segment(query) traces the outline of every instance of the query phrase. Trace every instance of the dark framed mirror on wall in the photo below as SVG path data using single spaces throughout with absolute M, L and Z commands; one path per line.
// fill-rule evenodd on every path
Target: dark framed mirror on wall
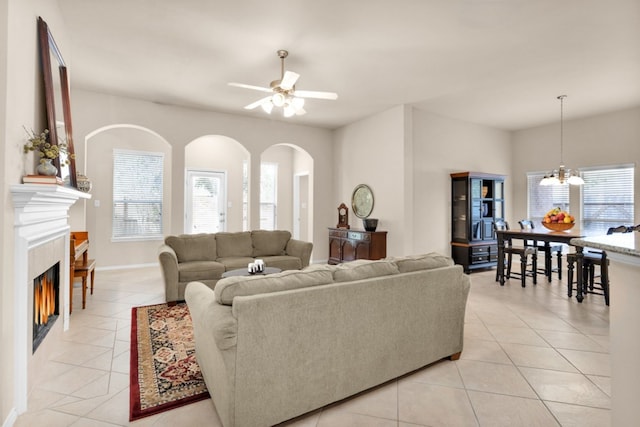
M 56 43 L 45 21 L 39 16 L 38 21 L 38 34 L 44 83 L 47 123 L 51 144 L 65 143 L 67 147 L 66 156 L 56 159 L 54 163 L 58 170 L 58 174 L 69 187 L 77 188 L 75 157 L 72 129 L 68 70 Z

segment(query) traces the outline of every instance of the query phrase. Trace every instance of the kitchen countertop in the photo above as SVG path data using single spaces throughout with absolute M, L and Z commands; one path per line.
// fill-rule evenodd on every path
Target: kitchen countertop
M 570 239 L 571 245 L 600 249 L 606 251 L 640 258 L 640 232 L 632 232 L 628 233 L 616 233 L 609 235 L 604 235 Z

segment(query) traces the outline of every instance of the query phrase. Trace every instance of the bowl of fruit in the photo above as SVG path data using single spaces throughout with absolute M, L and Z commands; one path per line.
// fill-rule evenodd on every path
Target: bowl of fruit
M 558 207 L 556 207 L 547 212 L 544 217 L 542 221 L 543 226 L 550 230 L 557 231 L 565 231 L 571 229 L 575 224 L 575 218 L 567 212 L 562 210 Z

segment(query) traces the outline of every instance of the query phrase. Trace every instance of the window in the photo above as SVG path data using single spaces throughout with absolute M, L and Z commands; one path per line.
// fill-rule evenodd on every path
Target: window
M 631 225 L 634 221 L 634 165 L 621 165 L 596 168 L 582 169 L 582 176 L 585 182 L 582 189 L 582 229 L 590 234 L 605 234 L 608 228 L 620 225 Z
M 569 212 L 569 185 L 557 185 L 543 186 L 539 185 L 545 173 L 527 173 L 528 191 L 528 219 L 539 222 L 543 219 L 546 213 L 551 209 L 555 207 L 559 207 L 563 210 Z
M 164 157 L 163 153 L 143 152 L 114 149 L 113 156 L 113 201 L 112 234 L 112 240 L 162 239 L 163 235 L 162 217 L 163 211 L 163 165 Z
M 278 165 L 275 163 L 262 163 L 261 166 L 260 193 L 260 229 L 267 230 L 273 230 L 276 228 L 277 196 L 277 185 Z

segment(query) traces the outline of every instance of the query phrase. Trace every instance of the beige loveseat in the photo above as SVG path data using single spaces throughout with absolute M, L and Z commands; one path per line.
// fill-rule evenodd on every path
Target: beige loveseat
M 266 266 L 279 268 L 283 270 L 297 270 L 308 266 L 313 245 L 309 242 L 292 239 L 289 231 L 281 230 L 256 230 L 254 231 L 228 233 L 226 232 L 168 236 L 158 250 L 158 256 L 165 284 L 165 296 L 167 302 L 184 300 L 185 286 L 192 281 L 200 281 L 213 289 L 225 271 L 247 267 L 250 262 L 257 258 L 263 259 Z
M 222 279 L 213 290 L 196 281 L 187 286 L 186 299 L 193 321 L 197 359 L 219 416 L 225 427 L 269 426 L 287 420 L 370 388 L 444 358 L 458 359 L 462 350 L 465 308 L 470 285 L 469 277 L 447 257 L 435 253 L 389 260 L 352 262 L 336 266 L 313 265 L 301 271 L 291 271 L 260 277 L 235 277 Z

